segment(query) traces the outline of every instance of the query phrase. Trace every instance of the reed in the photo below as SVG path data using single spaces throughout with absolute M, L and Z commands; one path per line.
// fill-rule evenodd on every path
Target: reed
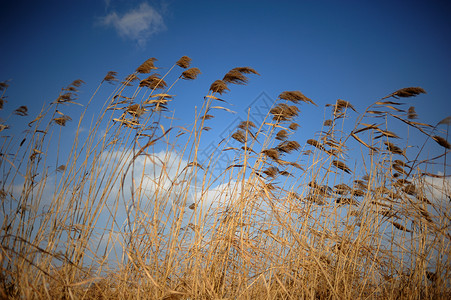
M 0 297 L 15 299 L 67 298 L 76 299 L 305 299 L 361 299 L 449 299 L 451 295 L 450 175 L 447 157 L 451 147 L 447 140 L 450 116 L 434 125 L 413 121 L 420 117 L 408 100 L 426 93 L 421 87 L 403 88 L 379 99 L 359 113 L 354 105 L 342 99 L 324 106 L 325 119 L 314 136 L 302 136 L 299 115 L 301 110 L 317 109 L 318 104 L 299 91 L 282 91 L 259 125 L 250 120 L 251 111 L 205 160 L 199 157 L 207 131 L 224 131 L 215 124 L 215 113 L 220 110 L 232 113 L 224 99 L 235 84 L 244 85 L 259 72 L 250 67 L 236 67 L 212 83 L 190 124 L 179 124 L 170 104 L 178 98 L 170 93 L 179 80 L 195 80 L 202 72 L 184 55 L 163 75 L 156 73 L 155 58 L 150 58 L 121 80 L 115 71 L 108 72 L 77 118 L 69 108 L 79 104 L 78 93 L 84 82 L 78 79 L 70 84 L 29 123 L 22 124 L 29 129 L 18 135 L 8 135 L 11 122 L 17 124 L 29 114 L 27 106 L 20 106 L 0 125 L 1 139 Z M 1 82 L 0 110 L 14 104 L 5 101 L 9 83 Z M 88 120 L 92 101 L 105 103 L 92 121 Z M 68 136 L 68 125 L 77 128 L 74 136 Z M 234 158 L 222 166 L 226 154 Z M 423 144 L 410 144 L 422 138 Z

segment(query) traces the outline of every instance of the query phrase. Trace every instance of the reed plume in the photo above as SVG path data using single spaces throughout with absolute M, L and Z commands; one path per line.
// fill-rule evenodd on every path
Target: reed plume
M 176 65 L 181 67 L 182 68 L 186 69 L 189 68 L 189 67 L 191 63 L 192 59 L 187 56 L 182 56 L 176 63 Z

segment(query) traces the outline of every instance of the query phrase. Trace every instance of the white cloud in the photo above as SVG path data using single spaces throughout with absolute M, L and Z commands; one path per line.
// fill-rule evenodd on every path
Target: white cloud
M 141 46 L 144 46 L 147 40 L 153 35 L 166 29 L 162 15 L 148 4 L 144 2 L 137 7 L 121 15 L 115 12 L 110 13 L 101 19 L 101 24 L 108 27 L 113 27 L 121 37 L 135 41 Z
M 435 177 L 425 176 L 421 181 L 424 186 L 426 193 L 426 197 L 429 197 L 433 202 L 442 206 L 449 206 L 451 199 L 451 177 Z M 441 172 L 438 172 L 437 176 L 441 176 L 445 175 Z

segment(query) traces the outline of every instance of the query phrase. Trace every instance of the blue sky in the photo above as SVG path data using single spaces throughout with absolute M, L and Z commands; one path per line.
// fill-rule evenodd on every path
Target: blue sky
M 350 101 L 359 112 L 376 100 L 400 88 L 411 86 L 422 86 L 429 93 L 411 100 L 423 122 L 435 123 L 451 114 L 448 91 L 451 84 L 451 20 L 448 13 L 450 8 L 449 1 L 177 1 L 111 0 L 103 1 L 2 1 L 0 22 L 3 29 L 2 54 L 0 61 L 0 80 L 9 80 L 8 102 L 0 116 L 5 119 L 11 111 L 21 105 L 27 105 L 30 111 L 27 121 L 31 121 L 38 113 L 44 102 L 54 101 L 62 87 L 79 78 L 87 83 L 81 90 L 79 102 L 85 103 L 108 71 L 118 71 L 118 78 L 124 78 L 149 57 L 155 57 L 162 73 L 183 55 L 193 58 L 192 65 L 203 72 L 195 82 L 178 82 L 172 93 L 178 95 L 172 107 L 178 112 L 177 117 L 191 120 L 195 105 L 200 105 L 212 82 L 234 67 L 249 66 L 257 70 L 262 76 L 250 76 L 248 87 L 234 86 L 224 98 L 235 106 L 229 108 L 242 113 L 263 91 L 273 99 L 286 90 L 299 90 L 316 102 L 320 107 L 306 106 L 301 109 L 301 124 L 300 139 L 309 139 L 321 126 L 324 114 L 324 105 L 340 98 Z M 227 127 L 230 122 L 230 114 L 218 112 L 215 125 Z M 21 118 L 13 115 L 12 122 Z

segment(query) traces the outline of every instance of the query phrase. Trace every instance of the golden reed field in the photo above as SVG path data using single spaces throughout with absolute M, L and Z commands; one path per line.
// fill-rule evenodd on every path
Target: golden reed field
M 78 101 L 84 82 L 77 79 L 63 89 L 53 102 L 46 104 L 37 116 L 31 116 L 26 106 L 6 101 L 9 83 L 2 81 L 0 109 L 16 109 L 1 124 L 0 298 L 13 299 L 450 299 L 451 195 L 448 133 L 451 117 L 429 124 L 422 122 L 412 103 L 428 96 L 421 87 L 404 87 L 387 95 L 374 95 L 376 101 L 358 113 L 352 103 L 339 99 L 322 107 L 299 91 L 281 91 L 259 123 L 252 121 L 252 107 L 245 118 L 232 127 L 228 136 L 219 140 L 209 156 L 200 157 L 209 133 L 225 130 L 214 120 L 217 113 L 234 115 L 226 92 L 260 74 L 251 67 L 236 67 L 212 83 L 187 124 L 182 124 L 177 116 L 185 114 L 172 108 L 178 99 L 171 91 L 183 80 L 194 80 L 202 72 L 191 64 L 191 58 L 183 56 L 163 75 L 155 65 L 156 59 L 150 58 L 122 80 L 116 72 L 109 71 L 89 100 Z M 302 136 L 302 115 L 301 109 L 324 109 L 324 120 L 313 136 Z M 94 102 L 104 108 L 92 112 Z M 24 130 L 12 131 L 12 124 Z M 232 158 L 225 165 L 224 155 Z M 82 113 L 74 116 L 75 107 Z

